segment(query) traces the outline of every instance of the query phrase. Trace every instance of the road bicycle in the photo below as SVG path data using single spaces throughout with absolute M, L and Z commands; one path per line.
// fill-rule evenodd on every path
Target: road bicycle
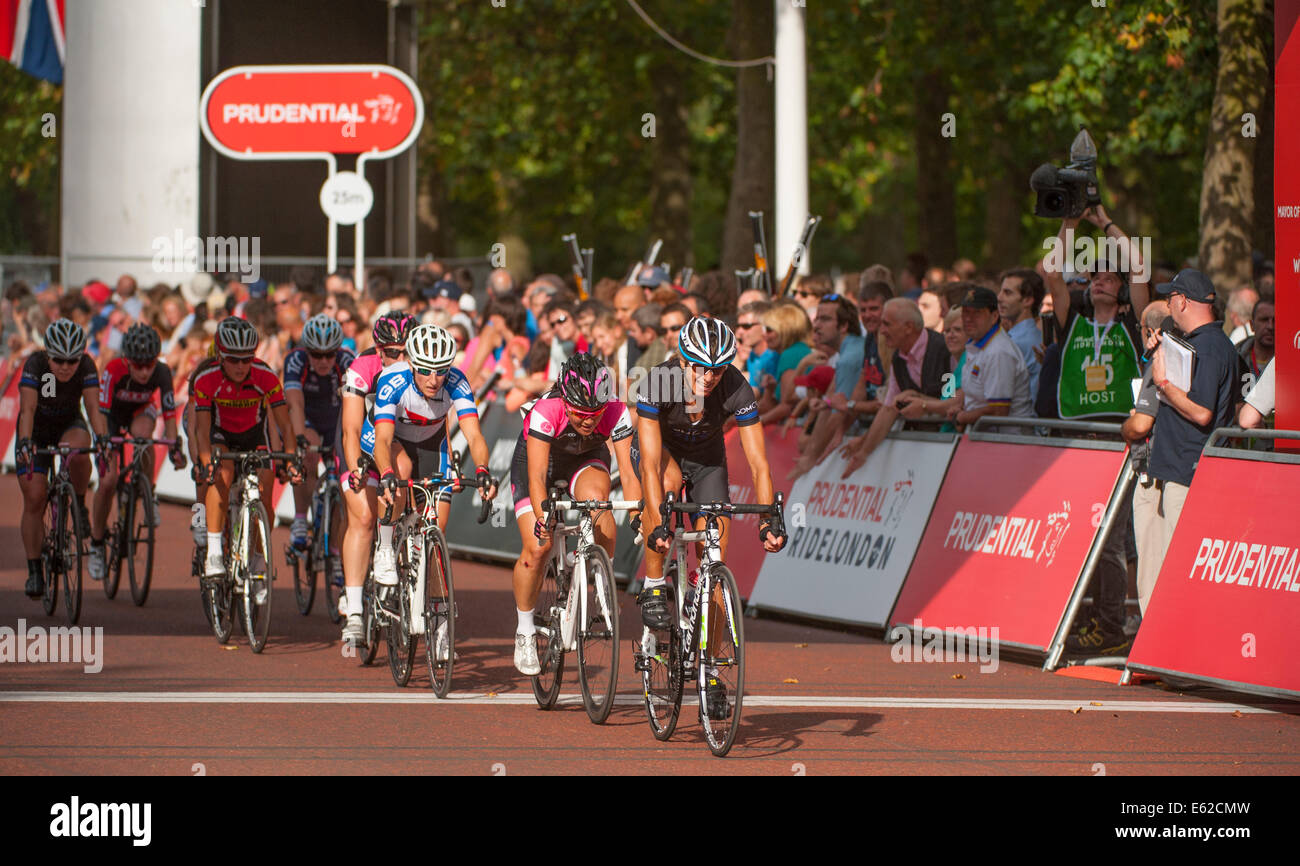
M 295 595 L 299 613 L 305 616 L 310 614 L 316 593 L 316 574 L 321 573 L 325 596 L 326 613 L 334 624 L 340 622 L 339 600 L 344 591 L 341 555 L 336 548 L 341 540 L 335 526 L 343 512 L 341 489 L 333 447 L 321 445 L 307 448 L 305 453 L 319 453 L 326 469 L 318 480 L 310 505 L 310 518 L 313 528 L 311 541 L 307 550 L 299 550 L 290 543 L 285 546 L 286 564 L 292 569 Z
M 108 599 L 115 597 L 120 581 L 123 560 L 127 566 L 132 599 L 136 606 L 143 606 L 148 596 L 151 584 L 157 523 L 157 503 L 154 491 L 152 471 L 146 461 L 152 445 L 174 446 L 175 440 L 114 436 L 110 440 L 115 446 L 132 445 L 132 458 L 119 475 L 115 492 L 117 500 L 117 516 L 106 541 L 107 570 L 102 585 Z
M 594 724 L 603 724 L 610 714 L 616 693 L 619 657 L 619 608 L 612 564 L 606 550 L 595 541 L 593 512 L 640 510 L 641 501 L 574 500 L 567 497 L 567 482 L 556 482 L 550 494 L 551 509 L 548 525 L 552 540 L 534 615 L 540 671 L 531 681 L 539 708 L 551 710 L 559 694 L 567 653 L 577 651 L 579 682 L 586 712 Z M 577 525 L 560 524 L 559 514 L 571 510 L 579 512 Z M 574 548 L 569 550 L 569 540 L 574 539 Z
M 235 462 L 236 471 L 229 495 L 229 510 L 223 537 L 227 570 L 221 577 L 203 579 L 204 599 L 215 636 L 220 643 L 226 643 L 233 630 L 236 605 L 252 651 L 259 654 L 264 649 L 269 631 L 274 573 L 271 555 L 271 529 L 265 505 L 261 500 L 258 472 L 274 460 L 296 461 L 298 454 L 266 451 L 234 452 L 215 449 L 213 455 L 214 466 L 224 459 Z
M 461 476 L 454 460 L 451 474 L 441 474 L 419 479 L 399 480 L 396 488 L 417 491 L 424 500 L 417 510 L 414 493 L 407 495 L 402 515 L 392 524 L 398 581 L 396 586 L 379 585 L 370 574 L 367 581 L 370 620 L 363 609 L 363 625 L 366 629 L 368 643 L 366 664 L 373 658 L 378 626 L 384 626 L 391 673 L 397 686 L 406 686 L 412 673 L 418 637 L 424 635 L 431 688 L 439 699 L 449 695 L 455 659 L 455 621 L 457 614 L 453 579 L 445 537 L 437 524 L 436 501 L 440 492 L 449 489 L 453 494 L 477 489 L 477 479 Z M 487 521 L 492 503 L 484 498 L 478 518 L 479 524 Z M 382 520 L 386 525 L 392 521 L 392 506 L 387 507 Z
M 85 547 L 89 529 L 87 516 L 80 514 L 80 503 L 70 476 L 70 457 L 81 454 L 95 454 L 95 449 L 60 445 L 33 449 L 32 456 L 50 455 L 59 457 L 59 467 L 48 487 L 44 537 L 41 553 L 46 580 L 42 600 L 43 612 L 52 616 L 56 607 L 60 582 L 64 588 L 65 613 L 71 626 L 78 622 L 82 604 L 83 560 L 88 552 Z
M 719 518 L 724 515 L 753 514 L 770 516 L 772 532 L 783 536 L 782 494 L 778 492 L 772 505 L 682 502 L 669 493 L 661 505 L 661 525 L 670 526 L 672 514 L 704 516 L 706 523 L 702 531 L 679 526 L 674 530 L 671 549 L 665 560 L 665 575 L 674 585 L 676 620 L 666 632 L 643 627 L 640 645 L 634 648 L 635 668 L 642 673 L 644 703 L 653 735 L 662 742 L 670 739 L 679 718 L 685 683 L 693 679 L 699 695 L 699 719 L 712 754 L 725 757 L 735 741 L 742 713 L 745 673 L 745 654 L 742 604 L 733 573 L 721 559 Z M 688 546 L 701 542 L 705 543 L 694 587 L 680 577 L 686 572 Z M 709 700 L 708 692 L 722 686 L 726 700 Z

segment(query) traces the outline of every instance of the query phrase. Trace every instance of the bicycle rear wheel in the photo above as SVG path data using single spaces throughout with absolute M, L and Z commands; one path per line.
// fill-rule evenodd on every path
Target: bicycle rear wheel
M 315 591 L 315 573 L 311 549 L 302 552 L 294 550 L 291 544 L 286 546 L 286 561 L 292 570 L 295 598 L 299 613 L 304 616 L 309 615 L 314 601 Z
M 44 592 L 42 596 L 42 606 L 45 613 L 52 616 L 57 605 L 59 585 L 64 579 L 64 558 L 61 549 L 63 538 L 64 504 L 57 490 L 49 490 L 47 497 L 45 536 L 42 549 L 42 556 L 45 575 Z
M 557 559 L 553 555 L 548 561 L 544 572 L 534 616 L 535 620 L 538 657 L 541 669 L 539 674 L 531 678 L 533 691 L 539 707 L 544 710 L 550 710 L 557 700 L 563 678 L 564 658 L 560 630 L 562 603 L 559 597 Z
M 732 746 L 739 730 L 743 699 L 745 664 L 744 651 L 743 612 L 735 579 L 729 568 L 720 564 L 711 569 L 704 600 L 711 601 L 709 635 L 700 634 L 698 641 L 701 672 L 697 679 L 700 699 L 700 718 L 710 750 L 717 756 L 725 756 Z M 706 696 L 709 686 L 715 683 L 725 688 L 725 701 L 715 714 L 707 703 Z
M 323 514 L 322 529 L 326 534 L 325 542 L 321 546 L 321 554 L 318 558 L 322 564 L 322 581 L 327 614 L 333 624 L 338 624 L 342 619 L 339 609 L 339 603 L 344 591 L 342 563 L 340 553 L 330 551 L 331 547 L 340 548 L 341 538 L 336 538 L 334 523 L 339 521 L 339 515 L 343 515 L 340 489 L 332 483 L 327 489 L 325 510 Z
M 381 634 L 380 622 L 376 609 L 376 597 L 377 586 L 372 573 L 366 575 L 363 591 L 363 608 L 362 613 L 365 638 L 365 646 L 361 655 L 361 665 L 370 665 L 376 656 Z
M 147 599 L 151 583 L 154 553 L 155 532 L 154 517 L 156 508 L 151 487 L 144 474 L 136 473 L 129 518 L 125 526 L 130 534 L 126 554 L 132 599 L 136 606 L 143 606 Z
M 245 504 L 247 557 L 244 563 L 248 573 L 243 574 L 243 593 L 242 606 L 244 629 L 254 653 L 260 653 L 264 649 L 268 635 L 271 615 L 273 570 L 270 554 L 270 528 L 264 504 L 260 500 Z
M 443 533 L 434 525 L 426 531 L 424 565 L 426 571 L 425 628 L 426 660 L 430 675 L 431 687 L 438 698 L 445 698 L 450 692 L 455 659 L 455 628 L 456 610 L 453 579 Z
M 586 612 L 578 626 L 578 648 L 579 680 L 585 707 L 591 721 L 597 725 L 605 723 L 612 708 L 617 686 L 619 654 L 619 611 L 612 564 L 606 551 L 596 544 L 586 553 Z
M 61 522 L 62 530 L 59 536 L 57 555 L 63 558 L 64 597 L 65 611 L 70 625 L 74 625 L 78 622 L 82 606 L 83 546 L 82 528 L 80 521 L 76 519 L 74 499 L 71 495 L 64 495 L 63 500 L 64 516 Z

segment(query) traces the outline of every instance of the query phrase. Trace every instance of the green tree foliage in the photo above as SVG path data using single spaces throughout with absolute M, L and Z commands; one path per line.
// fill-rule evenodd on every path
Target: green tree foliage
M 62 98 L 62 88 L 30 76 L 6 62 L 0 62 L 0 253 L 19 254 L 57 254 L 57 215 L 59 139 L 44 133 L 57 132 Z M 50 115 L 55 119 L 53 125 L 47 122 Z

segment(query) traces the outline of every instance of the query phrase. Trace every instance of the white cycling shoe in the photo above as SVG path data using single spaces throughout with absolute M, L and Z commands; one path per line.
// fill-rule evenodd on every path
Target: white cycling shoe
M 541 670 L 537 649 L 536 635 L 525 635 L 516 633 L 514 663 L 516 668 L 524 675 L 533 676 L 540 674 Z
M 380 544 L 374 558 L 372 566 L 376 582 L 381 585 L 394 586 L 398 584 L 398 578 L 396 568 L 395 555 L 390 545 Z

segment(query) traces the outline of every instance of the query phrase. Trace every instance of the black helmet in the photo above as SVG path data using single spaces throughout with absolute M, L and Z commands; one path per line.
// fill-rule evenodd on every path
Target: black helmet
M 381 316 L 374 324 L 372 334 L 376 346 L 390 346 L 395 345 L 404 346 L 408 336 L 417 323 L 415 317 L 403 311 L 394 311 Z
M 155 330 L 147 324 L 137 323 L 129 328 L 122 340 L 122 354 L 127 360 L 142 363 L 157 359 L 161 352 L 161 339 Z
M 565 361 L 557 378 L 556 385 L 565 403 L 576 408 L 587 410 L 599 409 L 613 398 L 613 389 L 609 369 L 605 364 L 590 354 L 583 353 L 574 355 Z

